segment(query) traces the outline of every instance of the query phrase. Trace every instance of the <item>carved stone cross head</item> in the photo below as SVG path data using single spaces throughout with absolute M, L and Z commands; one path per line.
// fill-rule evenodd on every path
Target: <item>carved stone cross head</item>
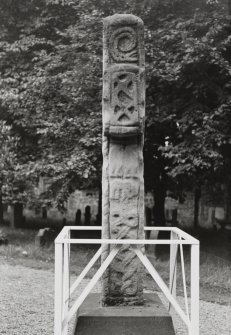
M 114 138 L 119 138 L 122 140 L 131 137 L 136 138 L 143 133 L 143 122 L 145 102 L 144 93 L 144 57 L 142 45 L 143 24 L 140 19 L 132 15 L 115 15 L 104 20 L 104 88 L 103 92 L 104 118 L 104 135 Z

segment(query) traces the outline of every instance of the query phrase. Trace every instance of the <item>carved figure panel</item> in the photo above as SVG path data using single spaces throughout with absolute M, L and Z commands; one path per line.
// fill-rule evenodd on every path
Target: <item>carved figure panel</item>
M 126 202 L 130 203 L 133 198 L 137 199 L 139 192 L 139 185 L 138 181 L 131 179 L 132 180 L 127 179 L 123 180 L 119 179 L 113 179 L 115 180 L 111 180 L 110 191 L 110 199 L 120 201 L 118 202 L 126 203 Z
M 133 144 L 125 146 L 121 146 L 120 144 L 114 144 L 109 147 L 109 167 L 108 169 L 110 178 L 119 178 L 117 177 L 126 178 L 135 178 L 135 177 L 139 178 L 141 170 L 142 159 L 139 152 L 139 144 Z

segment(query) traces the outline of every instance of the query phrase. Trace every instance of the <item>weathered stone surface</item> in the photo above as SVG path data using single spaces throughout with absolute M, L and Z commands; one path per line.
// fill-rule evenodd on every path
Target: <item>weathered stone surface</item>
M 103 166 L 102 189 L 102 237 L 117 239 L 135 239 L 144 237 L 144 193 L 143 170 L 143 140 L 145 105 L 144 57 L 143 38 L 143 21 L 134 16 L 121 14 L 109 17 L 104 20 L 103 97 Z M 136 305 L 143 305 L 143 294 L 141 268 L 140 262 L 129 246 L 124 245 L 104 276 L 103 284 L 103 301 L 105 305 L 117 305 L 121 304 Z M 103 250 L 102 261 L 106 258 L 110 249 L 109 245 Z

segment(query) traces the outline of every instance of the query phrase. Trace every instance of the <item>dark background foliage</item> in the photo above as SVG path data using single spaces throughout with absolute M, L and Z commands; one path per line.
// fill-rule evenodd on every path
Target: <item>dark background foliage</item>
M 101 122 L 102 60 L 102 18 L 115 13 L 132 13 L 142 18 L 145 26 L 146 72 L 147 81 L 146 98 L 146 122 L 144 156 L 146 189 L 154 192 L 156 219 L 159 225 L 164 224 L 164 201 L 166 190 L 170 188 L 177 194 L 188 188 L 194 189 L 199 196 L 201 187 L 224 183 L 228 200 L 231 188 L 231 112 L 231 48 L 229 2 L 174 0 L 170 1 L 146 0 L 127 1 L 103 0 L 2 0 L 0 6 L 0 124 L 1 128 L 0 143 L 0 164 L 1 200 L 8 203 L 23 202 L 33 205 L 54 203 L 62 210 L 70 193 L 77 189 L 101 186 Z M 38 198 L 33 194 L 33 188 L 38 182 L 39 176 L 47 176 L 52 181 L 49 190 Z

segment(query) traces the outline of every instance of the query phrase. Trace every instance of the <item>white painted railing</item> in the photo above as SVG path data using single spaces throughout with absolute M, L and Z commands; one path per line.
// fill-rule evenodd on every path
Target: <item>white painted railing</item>
M 121 245 L 125 244 L 129 244 L 168 300 L 170 311 L 173 307 L 187 327 L 189 335 L 199 335 L 199 241 L 178 228 L 172 227 L 145 227 L 146 231 L 171 231 L 171 238 L 168 240 L 151 239 L 147 240 L 133 240 L 129 239 L 125 240 L 101 239 L 82 239 L 70 238 L 70 232 L 78 230 L 102 230 L 101 226 L 65 226 L 55 240 L 55 314 L 54 335 L 67 335 L 68 331 L 68 323 L 77 312 L 79 308 L 87 296 L 101 277 L 120 249 Z M 100 248 L 70 287 L 70 244 L 99 244 Z M 152 245 L 155 244 L 170 244 L 170 273 L 169 288 L 165 283 L 153 265 L 142 250 L 142 245 Z M 114 245 L 108 256 L 101 265 L 95 274 L 82 291 L 80 295 L 73 304 L 69 309 L 70 299 L 73 293 L 101 255 L 103 249 L 102 245 L 108 244 Z M 179 304 L 176 296 L 177 260 L 178 250 L 180 250 L 180 255 L 185 305 L 185 312 Z M 183 250 L 183 245 L 189 245 L 191 249 L 191 269 L 190 273 L 191 297 L 190 306 L 188 301 Z

